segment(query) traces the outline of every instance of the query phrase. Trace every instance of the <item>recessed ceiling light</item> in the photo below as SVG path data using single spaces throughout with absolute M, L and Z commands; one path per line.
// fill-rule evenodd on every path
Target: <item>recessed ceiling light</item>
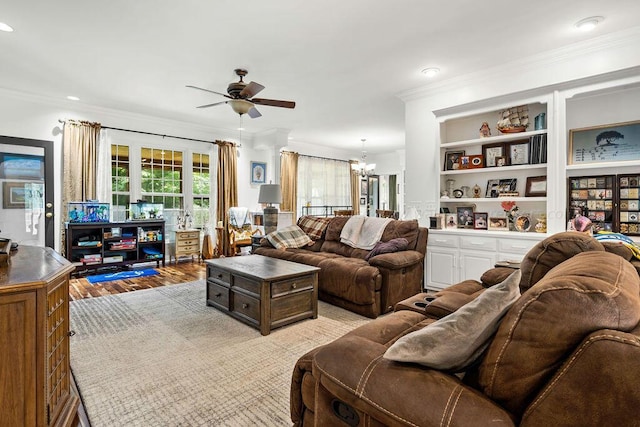
M 242 127 L 238 127 L 237 130 L 242 131 L 246 129 Z
M 7 24 L 3 22 L 0 22 L 0 31 L 9 32 L 13 32 L 14 30 L 12 27 Z
M 73 101 L 79 101 L 80 99 L 78 97 L 74 96 L 67 96 L 66 98 Z
M 440 69 L 435 67 L 429 67 L 431 68 L 426 68 L 421 71 L 425 76 L 430 78 L 436 76 L 440 71 Z
M 584 32 L 593 30 L 598 24 L 604 20 L 604 17 L 600 16 L 593 16 L 581 20 L 574 25 L 579 30 Z

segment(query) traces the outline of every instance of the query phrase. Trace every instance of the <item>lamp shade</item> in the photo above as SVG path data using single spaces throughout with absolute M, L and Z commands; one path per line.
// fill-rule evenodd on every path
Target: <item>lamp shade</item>
M 275 203 L 280 204 L 282 200 L 281 188 L 279 184 L 261 184 L 259 192 L 259 203 L 273 204 Z

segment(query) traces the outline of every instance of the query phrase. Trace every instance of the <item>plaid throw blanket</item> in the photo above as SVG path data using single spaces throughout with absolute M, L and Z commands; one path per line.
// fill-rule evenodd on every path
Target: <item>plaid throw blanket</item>
M 295 248 L 300 248 L 314 243 L 305 233 L 301 228 L 296 225 L 291 225 L 271 233 L 266 236 L 267 240 L 277 249 Z

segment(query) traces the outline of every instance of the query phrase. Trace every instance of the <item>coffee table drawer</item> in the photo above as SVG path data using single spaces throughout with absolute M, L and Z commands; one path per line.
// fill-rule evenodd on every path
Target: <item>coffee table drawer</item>
M 235 275 L 233 283 L 234 288 L 240 288 L 248 292 L 253 294 L 258 297 L 260 296 L 260 288 L 261 282 L 245 278 L 241 276 Z
M 233 308 L 232 310 L 236 313 L 243 315 L 253 320 L 257 324 L 259 324 L 260 318 L 260 300 L 241 293 L 232 292 L 233 304 Z
M 229 308 L 229 288 L 225 287 L 210 281 L 207 281 L 207 303 L 215 304 L 223 307 L 227 309 Z
M 312 274 L 304 276 L 278 281 L 272 282 L 271 294 L 272 298 L 274 298 L 287 293 L 296 292 L 313 289 L 313 277 L 315 277 Z
M 308 314 L 313 312 L 313 295 L 311 289 L 310 291 L 298 292 L 284 297 L 273 299 L 271 303 L 271 321 L 275 323 L 276 322 L 287 319 L 300 314 Z
M 226 284 L 224 285 L 230 286 L 231 282 L 231 273 L 227 271 L 213 267 L 209 266 L 207 275 L 208 279 L 211 279 L 219 283 Z

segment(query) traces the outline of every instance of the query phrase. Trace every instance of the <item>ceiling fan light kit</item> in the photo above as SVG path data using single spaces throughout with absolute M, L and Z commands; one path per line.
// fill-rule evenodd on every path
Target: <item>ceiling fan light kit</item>
M 258 98 L 252 98 L 266 87 L 256 82 L 245 83 L 243 79 L 247 74 L 248 70 L 239 68 L 234 70 L 240 79 L 238 82 L 233 82 L 228 85 L 226 94 L 190 85 L 187 85 L 187 87 L 204 91 L 225 97 L 230 99 L 227 101 L 222 101 L 210 104 L 199 106 L 196 108 L 207 108 L 223 104 L 229 104 L 234 111 L 241 116 L 246 113 L 252 118 L 260 117 L 261 113 L 255 108 L 255 104 L 294 109 L 296 102 L 288 101 Z

